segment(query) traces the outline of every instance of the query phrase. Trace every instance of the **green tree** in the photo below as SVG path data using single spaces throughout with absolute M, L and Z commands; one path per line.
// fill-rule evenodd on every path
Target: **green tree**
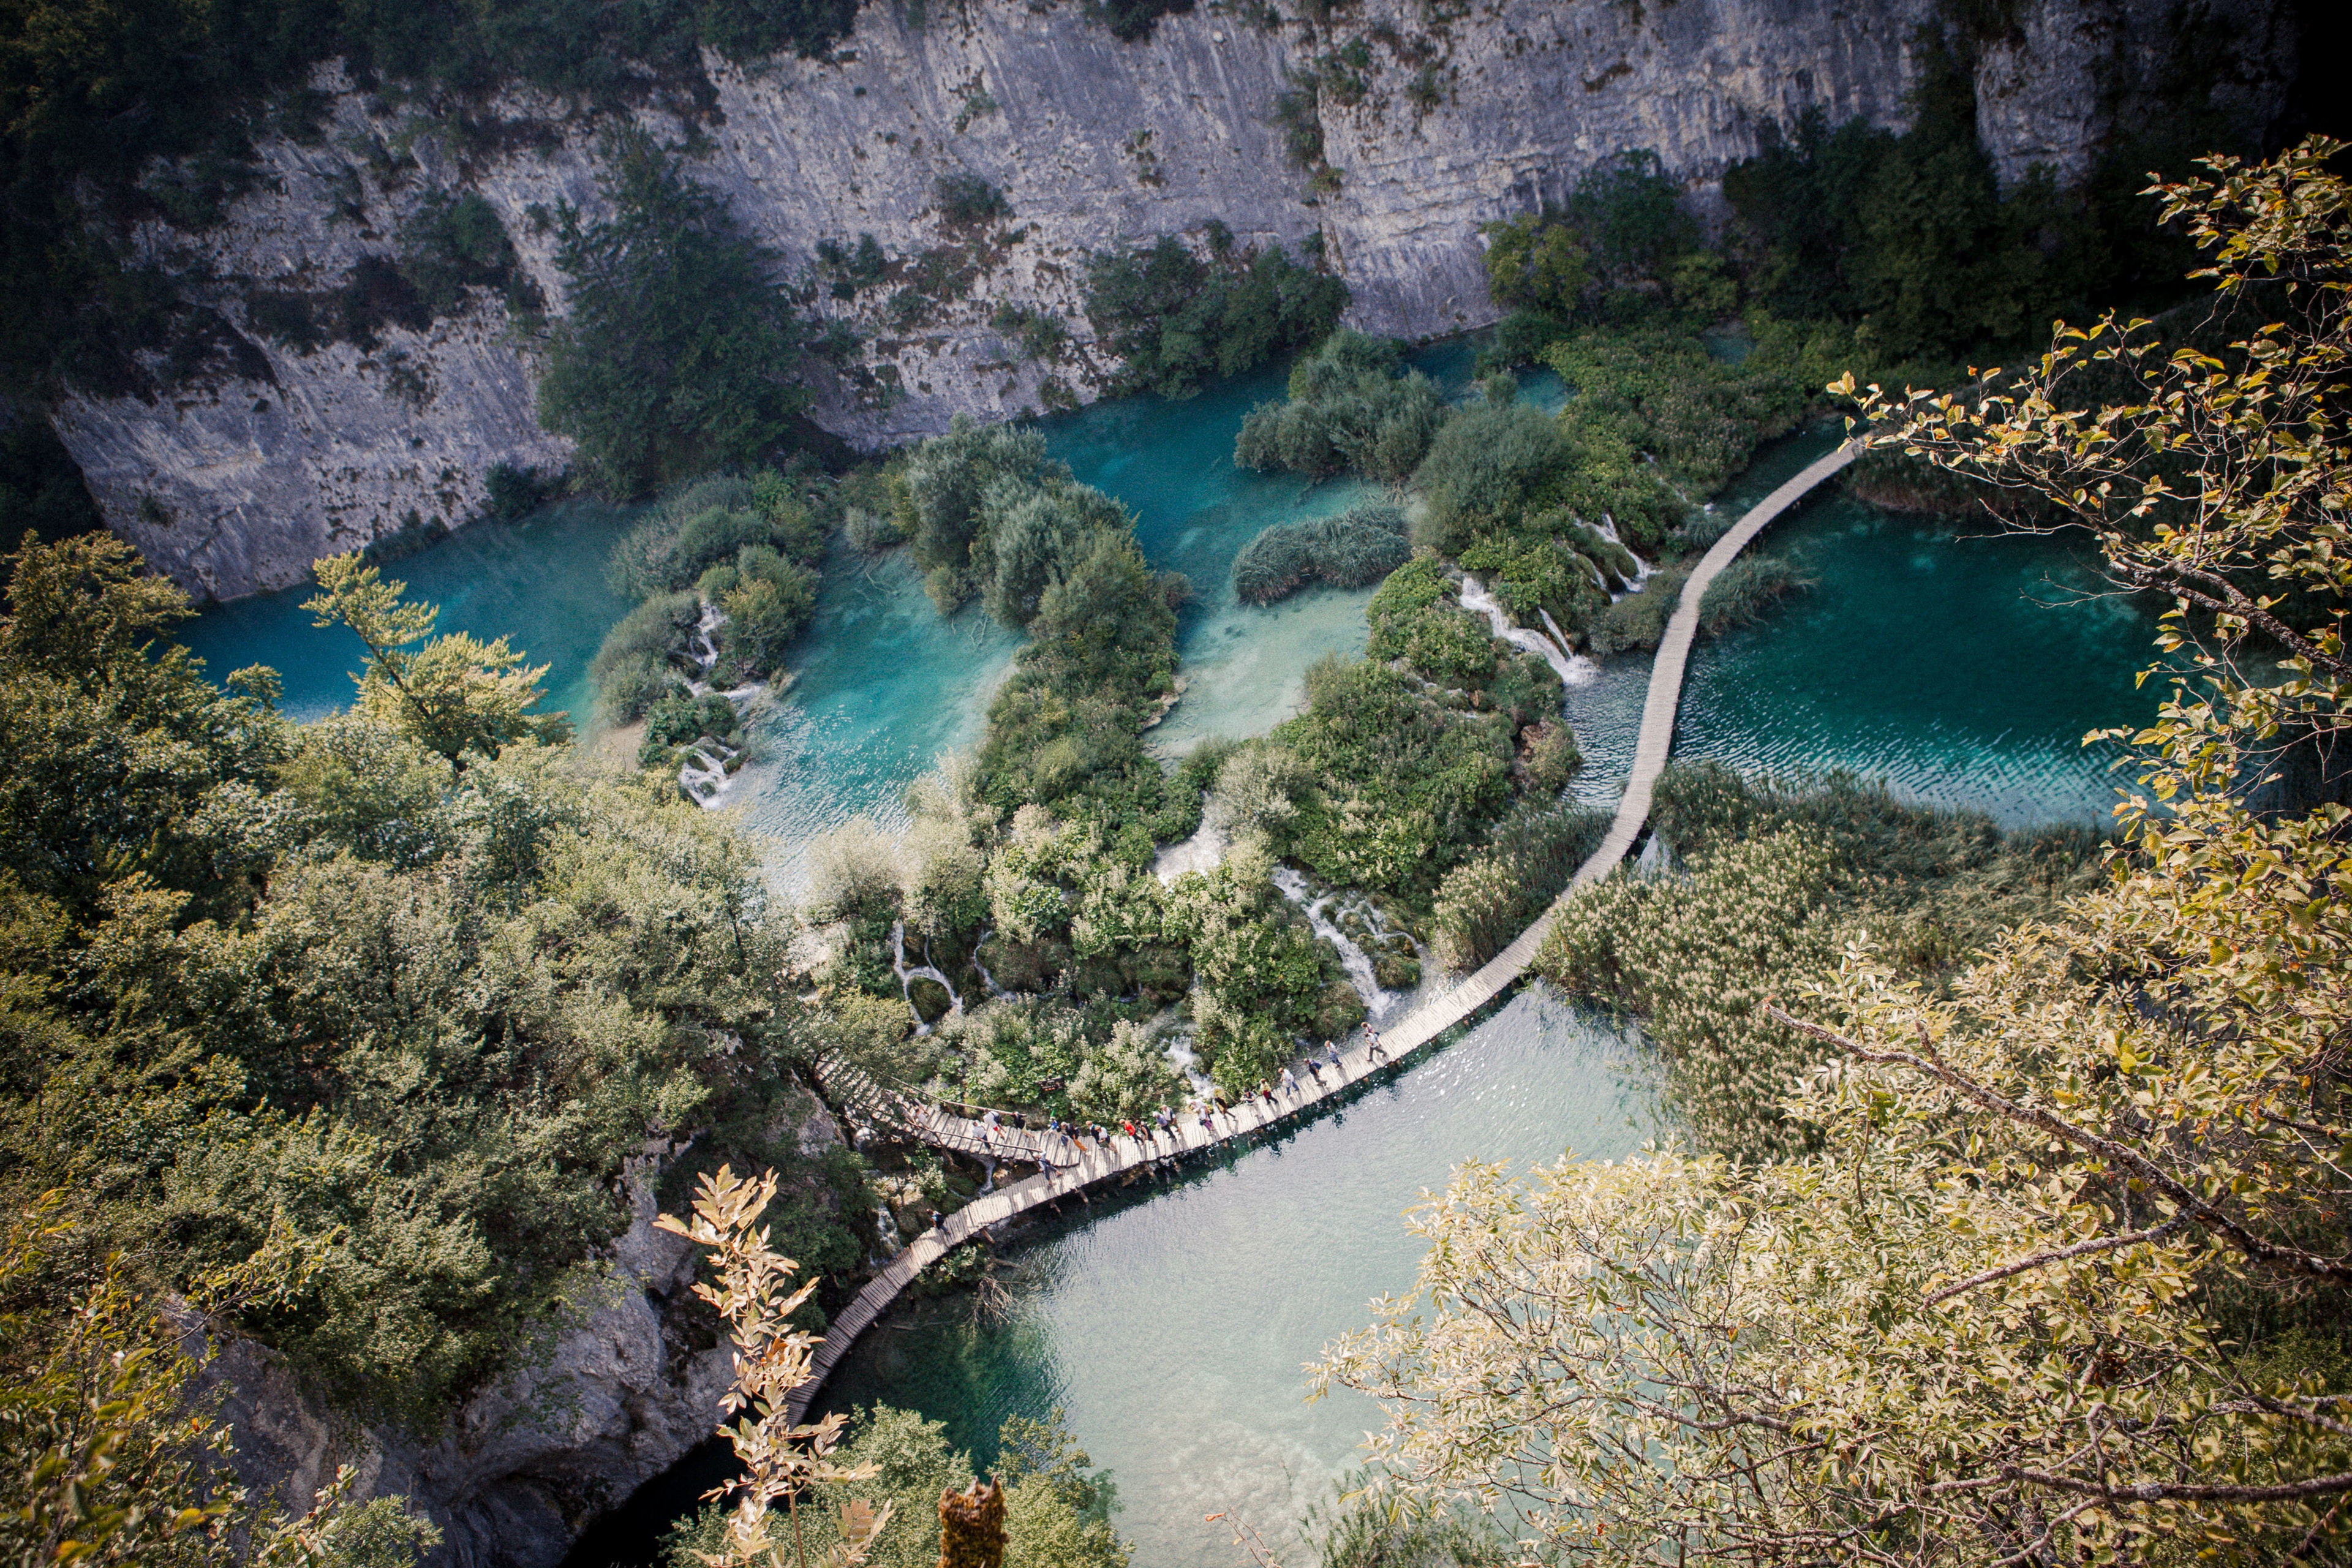
M 580 466 L 588 482 L 611 497 L 636 496 L 676 478 L 730 464 L 749 464 L 786 444 L 810 395 L 795 382 L 808 332 L 776 279 L 780 258 L 740 229 L 723 197 L 697 184 L 686 172 L 684 156 L 631 131 L 606 141 L 603 181 L 613 216 L 591 224 L 568 207 L 562 216 L 558 260 L 569 281 L 570 314 L 552 332 L 539 405 L 546 425 L 580 441 Z
M 1546 214 L 1525 214 L 1517 217 L 1483 226 L 1480 232 L 1488 239 L 1485 260 L 1491 297 L 1497 305 L 1515 310 L 1528 310 L 1564 318 L 1574 312 L 1590 275 L 1588 253 L 1572 227 Z
M 433 636 L 437 607 L 404 600 L 405 584 L 382 581 L 380 572 L 356 552 L 320 560 L 313 567 L 322 592 L 304 603 L 320 627 L 341 624 L 361 639 L 370 657 L 358 682 L 358 710 L 397 726 L 462 770 L 468 753 L 495 757 L 504 746 L 521 739 L 553 744 L 568 738 L 571 729 L 566 715 L 530 713 L 544 693 L 540 684 L 549 666 L 530 667 L 503 637 L 486 643 L 465 633 Z
M 281 729 L 270 705 L 277 687 L 268 671 L 241 672 L 228 695 L 204 680 L 202 662 L 166 640 L 171 627 L 190 613 L 184 596 L 165 580 L 143 574 L 134 551 L 109 536 L 94 533 L 47 545 L 30 543 L 8 559 L 7 616 L 0 621 L 0 861 L 25 889 L 79 910 L 97 903 L 108 884 L 135 873 L 186 893 L 232 898 L 221 874 L 253 826 L 210 808 L 224 793 L 258 786 L 281 755 Z

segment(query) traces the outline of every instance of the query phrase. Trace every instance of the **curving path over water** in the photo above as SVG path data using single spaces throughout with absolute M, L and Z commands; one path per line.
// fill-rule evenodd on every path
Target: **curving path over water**
M 997 1224 L 1123 1173 L 1244 1138 L 1339 1095 L 1424 1045 L 1500 995 L 1522 975 L 1544 942 L 1558 910 L 1577 889 L 1609 874 L 1629 852 L 1649 815 L 1656 782 L 1670 755 L 1682 686 L 1705 593 L 1720 574 L 1765 527 L 1859 455 L 1851 440 L 1813 462 L 1752 508 L 1707 551 L 1686 581 L 1661 642 L 1649 684 L 1633 769 L 1611 826 L 1565 892 L 1506 948 L 1455 986 L 1417 1006 L 1376 1044 L 1360 1045 L 1315 1079 L 1301 1079 L 1293 1093 L 1272 1100 L 1254 1099 L 1217 1114 L 1205 1128 L 1197 1113 L 1179 1120 L 1172 1138 L 1132 1139 L 1114 1136 L 1103 1148 L 1069 1148 L 1073 1159 L 976 1199 L 916 1238 L 868 1283 L 834 1321 L 814 1359 L 812 1377 L 788 1399 L 789 1419 L 800 1422 L 831 1369 L 922 1268 Z M 934 1108 L 941 1130 L 954 1120 Z M 908 1129 L 931 1142 L 925 1127 Z

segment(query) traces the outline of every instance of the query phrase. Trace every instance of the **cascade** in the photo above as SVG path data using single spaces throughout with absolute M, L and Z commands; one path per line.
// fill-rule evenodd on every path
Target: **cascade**
M 912 1008 L 910 987 L 912 981 L 919 978 L 933 980 L 946 991 L 950 998 L 949 1017 L 960 1015 L 961 1008 L 961 997 L 946 975 L 928 961 L 920 965 L 908 965 L 904 950 L 904 920 L 894 922 L 892 930 L 892 958 L 894 973 L 900 980 L 902 994 Z M 923 1036 L 930 1033 L 932 1026 L 922 1021 L 918 1015 L 917 1033 Z M 987 979 L 985 972 L 982 971 L 983 980 Z M 989 982 L 992 992 L 994 983 Z
M 1599 678 L 1599 668 L 1591 659 L 1568 652 L 1563 643 L 1556 644 L 1544 634 L 1517 626 L 1499 600 L 1486 591 L 1475 576 L 1465 574 L 1460 584 L 1460 602 L 1465 609 L 1486 616 L 1496 637 L 1525 651 L 1538 654 L 1558 673 L 1566 687 L 1584 686 Z
M 1317 934 L 1335 947 L 1351 985 L 1365 1004 L 1370 1021 L 1377 1026 L 1412 1000 L 1412 993 L 1386 990 L 1379 984 L 1372 957 L 1328 919 L 1328 911 L 1340 896 L 1337 891 L 1312 896 L 1305 875 L 1293 868 L 1281 867 L 1273 873 L 1273 881 L 1283 896 L 1304 914 Z M 1388 931 L 1375 910 L 1366 906 L 1362 914 L 1384 934 Z

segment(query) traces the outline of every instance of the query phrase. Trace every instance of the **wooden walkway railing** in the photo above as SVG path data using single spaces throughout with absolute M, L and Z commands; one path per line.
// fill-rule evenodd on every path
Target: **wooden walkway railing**
M 1295 1093 L 1271 1103 L 1257 1099 L 1216 1115 L 1212 1130 L 1202 1129 L 1197 1114 L 1179 1123 L 1177 1137 L 1148 1141 L 1114 1138 L 1108 1149 L 1067 1150 L 1068 1163 L 983 1195 L 917 1237 L 869 1282 L 835 1321 L 815 1358 L 812 1379 L 793 1393 L 789 1404 L 793 1420 L 800 1421 L 830 1371 L 918 1271 L 985 1229 L 1104 1180 L 1160 1160 L 1200 1152 L 1294 1117 L 1399 1060 L 1491 1002 L 1518 979 L 1537 954 L 1560 906 L 1580 888 L 1609 874 L 1629 852 L 1650 812 L 1655 784 L 1670 755 L 1681 690 L 1705 594 L 1717 577 L 1761 531 L 1810 491 L 1852 462 L 1860 447 L 1849 441 L 1813 462 L 1752 508 L 1706 552 L 1685 582 L 1659 647 L 1649 685 L 1632 772 L 1609 830 L 1564 893 L 1504 950 L 1461 983 L 1423 1002 L 1381 1037 L 1377 1056 L 1363 1043 L 1344 1055 L 1338 1071 L 1323 1067 L 1320 1084 L 1303 1077 Z M 940 1124 L 943 1135 L 965 1136 L 951 1118 Z M 994 1158 L 1019 1158 L 992 1147 Z

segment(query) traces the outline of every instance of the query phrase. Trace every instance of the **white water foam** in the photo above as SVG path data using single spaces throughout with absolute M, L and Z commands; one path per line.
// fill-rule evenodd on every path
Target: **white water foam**
M 1465 609 L 1486 616 L 1496 637 L 1544 658 L 1569 687 L 1586 685 L 1599 678 L 1599 667 L 1593 661 L 1567 648 L 1564 638 L 1557 642 L 1547 634 L 1517 626 L 1499 600 L 1486 591 L 1475 577 L 1465 574 L 1460 584 L 1460 602 Z
M 1284 897 L 1304 914 L 1318 935 L 1333 944 L 1349 982 L 1366 1005 L 1369 1020 L 1378 1027 L 1410 1004 L 1416 993 L 1387 990 L 1379 984 L 1372 958 L 1328 918 L 1328 911 L 1341 896 L 1334 891 L 1313 897 L 1304 874 L 1290 867 L 1276 868 L 1272 879 Z M 1376 909 L 1367 902 L 1359 912 L 1383 935 L 1389 933 Z M 1415 943 L 1416 953 L 1423 958 L 1424 974 L 1429 971 L 1428 962 Z

